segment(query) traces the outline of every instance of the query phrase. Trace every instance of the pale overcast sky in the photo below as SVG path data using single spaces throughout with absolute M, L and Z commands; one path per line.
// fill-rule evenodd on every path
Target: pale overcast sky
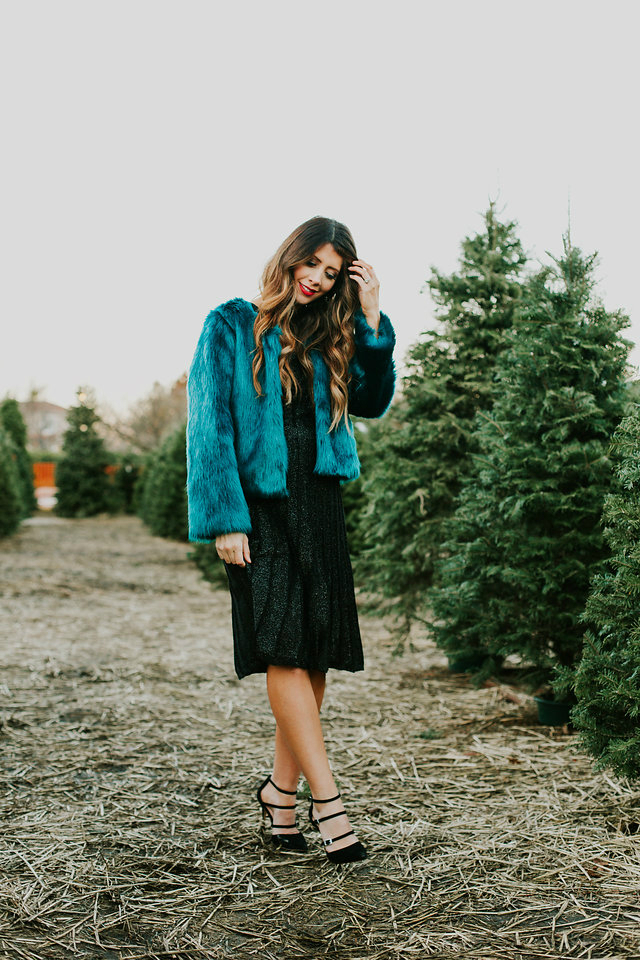
M 398 329 L 397 364 L 421 331 L 433 325 L 433 303 L 422 289 L 433 265 L 447 272 L 456 267 L 462 238 L 479 230 L 490 198 L 497 199 L 504 218 L 518 220 L 522 242 L 535 261 L 561 252 L 570 196 L 572 242 L 586 253 L 599 251 L 599 292 L 608 309 L 623 308 L 633 319 L 628 338 L 640 342 L 637 240 L 639 196 L 635 133 L 638 104 L 637 33 L 633 3 L 567 0 L 438 2 L 356 0 L 270 3 L 122 0 L 15 2 L 3 4 L 0 51 L 3 96 L 2 249 L 0 391 L 24 399 L 31 386 L 41 387 L 51 403 L 70 404 L 80 383 L 93 386 L 99 400 L 123 409 L 158 381 L 169 384 L 187 370 L 204 317 L 212 307 L 233 296 L 254 297 L 264 263 L 292 228 L 315 213 L 335 217 L 351 226 L 361 256 L 373 264 L 381 280 L 381 304 Z

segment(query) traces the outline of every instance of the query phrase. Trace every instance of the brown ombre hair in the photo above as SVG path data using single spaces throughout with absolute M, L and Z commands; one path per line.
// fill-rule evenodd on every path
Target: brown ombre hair
M 332 419 L 330 429 L 334 429 L 343 417 L 349 429 L 348 406 L 349 363 L 355 351 L 353 317 L 359 306 L 358 288 L 347 272 L 350 265 L 357 257 L 355 243 L 348 228 L 335 220 L 317 216 L 301 224 L 284 241 L 265 267 L 260 284 L 260 303 L 254 325 L 255 352 L 252 365 L 254 385 L 258 395 L 263 395 L 257 375 L 264 363 L 263 334 L 275 326 L 281 327 L 280 377 L 288 404 L 300 388 L 290 366 L 290 359 L 293 353 L 297 355 L 307 376 L 313 397 L 313 367 L 309 352 L 313 347 L 321 351 L 329 369 Z M 293 271 L 308 260 L 326 243 L 330 243 L 344 262 L 331 290 L 307 306 L 296 301 Z

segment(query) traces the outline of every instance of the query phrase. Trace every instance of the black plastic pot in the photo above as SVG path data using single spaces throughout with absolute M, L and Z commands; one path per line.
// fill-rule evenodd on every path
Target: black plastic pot
M 574 704 L 570 702 L 550 700 L 537 696 L 534 699 L 536 703 L 538 712 L 538 719 L 541 724 L 552 726 L 562 726 L 570 723 L 570 713 L 571 709 Z

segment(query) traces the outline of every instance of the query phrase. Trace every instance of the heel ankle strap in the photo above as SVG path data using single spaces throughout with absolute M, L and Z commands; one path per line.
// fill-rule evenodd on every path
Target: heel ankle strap
M 339 792 L 336 796 L 328 799 L 322 800 L 311 797 L 312 802 L 317 804 L 320 803 L 328 803 L 336 800 L 340 798 L 341 794 Z
M 295 796 L 297 794 L 297 790 L 291 791 L 284 790 L 278 787 L 269 775 L 268 779 L 275 788 L 275 789 L 284 794 L 293 795 Z M 271 806 L 275 806 L 272 803 Z
M 354 835 L 354 831 L 351 830 L 337 837 L 323 840 L 324 847 L 327 847 L 338 841 L 347 837 L 347 836 Z
M 342 811 L 318 818 L 313 818 L 314 822 L 319 824 L 319 823 L 342 816 L 346 816 L 346 812 L 344 810 Z

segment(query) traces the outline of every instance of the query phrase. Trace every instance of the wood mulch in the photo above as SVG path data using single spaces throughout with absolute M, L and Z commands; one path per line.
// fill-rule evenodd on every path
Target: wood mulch
M 593 769 L 567 730 L 539 726 L 529 698 L 505 682 L 475 690 L 464 676 L 448 674 L 444 657 L 417 630 L 403 656 L 393 656 L 395 642 L 382 619 L 361 616 L 367 670 L 356 675 L 330 671 L 323 720 L 331 761 L 353 823 L 372 854 L 365 862 L 337 869 L 326 860 L 315 833 L 306 829 L 311 851 L 305 856 L 272 852 L 261 843 L 255 788 L 269 770 L 274 725 L 261 675 L 238 681 L 233 672 L 229 594 L 204 582 L 188 556 L 190 547 L 152 537 L 135 517 L 64 521 L 41 514 L 0 545 L 0 957 L 21 960 L 97 957 L 121 960 L 220 958 L 402 960 L 413 958 L 640 958 L 640 788 Z

